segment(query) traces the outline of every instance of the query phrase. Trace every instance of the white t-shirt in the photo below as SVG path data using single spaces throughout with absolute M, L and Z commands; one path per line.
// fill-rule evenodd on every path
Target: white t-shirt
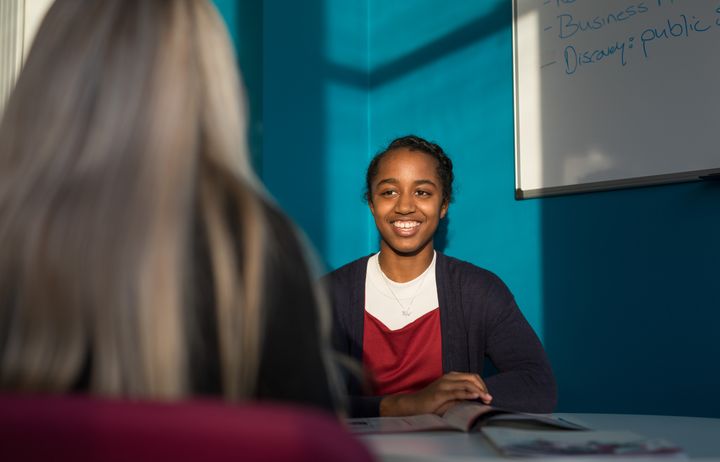
M 416 278 L 411 281 L 403 283 L 398 283 L 391 280 L 381 271 L 378 260 L 379 252 L 369 258 L 367 265 L 367 271 L 365 289 L 365 310 L 391 330 L 397 330 L 402 328 L 435 309 L 439 307 L 435 272 L 436 256 L 434 252 L 432 261 L 426 270 Z

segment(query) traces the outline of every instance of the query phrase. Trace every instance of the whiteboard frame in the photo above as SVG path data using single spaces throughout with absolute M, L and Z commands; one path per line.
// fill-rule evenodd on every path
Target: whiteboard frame
M 532 189 L 522 189 L 520 172 L 521 168 L 520 153 L 520 140 L 519 84 L 518 73 L 519 69 L 518 58 L 518 16 L 517 0 L 512 0 L 513 84 L 514 138 L 515 196 L 516 200 L 595 192 L 641 187 L 654 186 L 687 182 L 700 181 L 711 175 L 715 180 L 720 174 L 720 168 L 708 169 L 657 175 L 625 178 L 621 179 Z

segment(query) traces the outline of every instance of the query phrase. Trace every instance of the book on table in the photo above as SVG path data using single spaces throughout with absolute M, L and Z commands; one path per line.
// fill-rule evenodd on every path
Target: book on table
M 353 433 L 396 433 L 430 431 L 461 431 L 468 432 L 477 427 L 486 425 L 509 426 L 516 428 L 551 428 L 567 430 L 587 430 L 586 427 L 552 415 L 523 413 L 506 410 L 474 402 L 467 401 L 453 406 L 441 416 L 430 414 L 396 417 L 354 418 L 346 419 L 347 426 Z

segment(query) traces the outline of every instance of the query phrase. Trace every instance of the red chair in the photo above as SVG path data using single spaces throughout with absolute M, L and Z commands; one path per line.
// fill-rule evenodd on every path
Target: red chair
M 121 462 L 163 461 L 180 462 L 261 461 L 274 462 L 287 461 L 310 462 L 332 461 L 367 462 L 373 460 L 367 448 L 353 437 L 332 417 L 313 409 L 265 404 L 230 405 L 212 401 L 195 401 L 176 403 L 145 402 L 99 399 L 77 396 L 46 396 L 0 395 L 0 458 L 3 462 L 18 461 L 88 461 Z

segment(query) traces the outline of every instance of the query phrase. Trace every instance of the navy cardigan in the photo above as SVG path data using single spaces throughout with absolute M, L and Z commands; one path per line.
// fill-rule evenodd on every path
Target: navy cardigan
M 474 372 L 482 376 L 493 399 L 491 405 L 511 410 L 542 413 L 552 412 L 557 400 L 556 383 L 549 363 L 540 341 L 518 308 L 512 295 L 504 283 L 493 273 L 468 263 L 437 252 L 436 275 L 441 324 L 443 372 Z M 326 276 L 325 281 L 328 286 L 333 310 L 333 347 L 340 353 L 362 362 L 363 347 L 365 283 L 368 255 L 342 267 Z M 349 393 L 351 397 L 351 416 L 378 416 L 381 396 L 363 396 L 358 380 L 349 380 Z M 483 367 L 487 357 L 498 372 L 491 376 L 483 377 Z

